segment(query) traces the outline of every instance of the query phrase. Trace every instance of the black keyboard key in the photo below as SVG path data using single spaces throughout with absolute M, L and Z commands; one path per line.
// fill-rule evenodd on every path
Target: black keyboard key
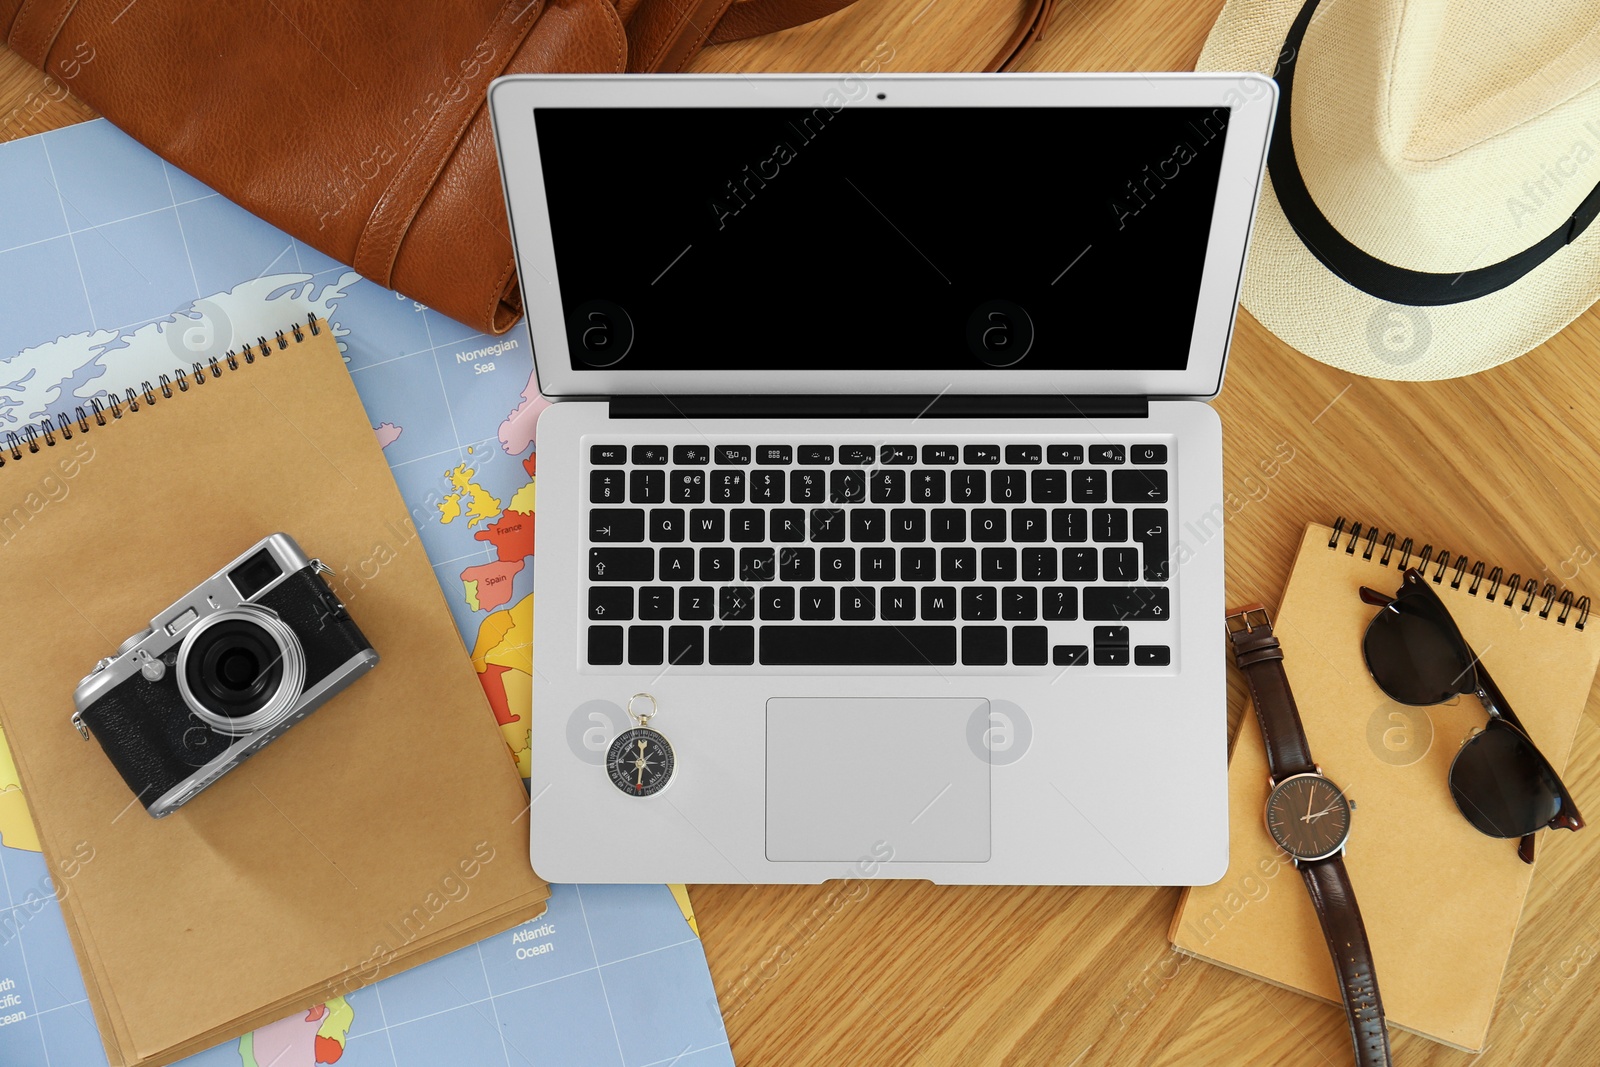
M 657 508 L 650 511 L 649 517 L 650 541 L 661 543 L 675 543 L 682 542 L 684 538 L 685 520 L 683 510 L 674 508 Z
M 891 540 L 897 543 L 920 543 L 927 540 L 926 521 L 926 512 L 921 509 L 895 509 L 890 514 L 889 524 Z
M 1005 665 L 1007 636 L 1006 628 L 1002 626 L 967 626 L 962 628 L 962 664 L 970 666 L 996 666 Z
M 591 548 L 588 555 L 590 580 L 598 582 L 640 582 L 653 580 L 655 550 L 647 547 L 639 548 Z
M 669 620 L 673 619 L 674 591 L 671 587 L 659 586 L 649 586 L 639 589 L 638 616 L 640 620 Z
M 790 472 L 790 491 L 791 501 L 796 504 L 823 503 L 827 498 L 826 486 L 827 482 L 825 472 L 817 470 L 799 469 Z M 860 476 L 861 472 L 851 472 Z
M 995 465 L 999 463 L 1001 458 L 1001 451 L 999 445 L 966 445 L 963 449 L 963 462 L 970 465 Z
M 710 447 L 705 445 L 675 445 L 672 452 L 673 462 L 680 465 L 694 465 L 701 466 L 708 465 L 710 460 Z
M 1077 444 L 1069 445 L 1050 445 L 1047 449 L 1047 459 L 1049 463 L 1057 465 L 1077 465 L 1083 463 L 1085 454 L 1083 445 Z
M 935 550 L 931 548 L 906 548 L 901 550 L 900 568 L 902 581 L 915 582 L 933 581 L 936 576 L 936 561 Z
M 946 473 L 941 469 L 920 469 L 912 472 L 910 479 L 910 502 L 922 504 L 943 504 L 946 498 Z
M 835 619 L 835 590 L 831 587 L 819 587 L 813 586 L 801 589 L 799 593 L 800 615 L 801 620 L 824 621 Z
M 590 472 L 590 502 L 598 504 L 617 503 L 625 503 L 625 479 L 622 471 L 595 470 Z
M 797 448 L 798 462 L 803 465 L 831 465 L 834 461 L 834 447 L 830 445 L 802 445 Z
M 1056 645 L 1052 651 L 1052 663 L 1056 666 L 1086 666 L 1089 662 L 1089 648 L 1084 645 Z
M 590 587 L 589 592 L 589 619 L 597 621 L 624 621 L 633 619 L 633 590 L 627 587 Z
M 870 445 L 846 445 L 839 448 L 839 463 L 844 465 L 869 466 L 876 462 L 876 449 Z
M 591 465 L 622 465 L 626 463 L 627 457 L 627 451 L 625 447 L 620 445 L 592 445 L 591 450 Z
M 817 627 L 772 625 L 763 627 L 760 633 L 762 663 L 770 665 L 821 665 L 834 666 L 857 665 L 954 665 L 956 661 L 957 628 L 953 626 L 904 626 L 848 625 Z
M 758 596 L 760 618 L 764 621 L 785 621 L 794 619 L 796 608 L 796 590 L 790 586 L 778 585 L 769 585 L 760 589 Z
M 745 471 L 718 469 L 711 472 L 709 501 L 716 503 L 731 504 L 743 503 L 745 499 Z
M 1102 577 L 1105 582 L 1132 582 L 1138 580 L 1138 550 L 1131 547 L 1120 547 L 1103 549 Z
M 1015 465 L 1035 465 L 1040 463 L 1042 459 L 1042 450 L 1040 446 L 1029 444 L 1012 444 L 1005 446 L 1005 463 Z
M 925 620 L 955 620 L 957 611 L 957 591 L 951 586 L 928 586 L 921 589 L 921 618 Z
M 624 639 L 624 627 L 615 625 L 589 626 L 587 637 L 587 660 L 590 665 L 619 665 L 623 662 Z
M 904 503 L 906 499 L 906 489 L 905 472 L 900 470 L 874 470 L 870 478 L 870 495 L 873 503 Z
M 839 619 L 849 621 L 872 621 L 875 617 L 875 590 L 869 587 L 849 586 L 839 589 Z
M 1064 548 L 1062 552 L 1061 577 L 1063 581 L 1076 582 L 1092 582 L 1098 579 L 1098 551 L 1093 548 Z
M 720 464 L 737 465 L 746 465 L 750 463 L 751 453 L 749 446 L 735 445 L 720 445 L 715 448 L 716 462 Z
M 645 513 L 642 509 L 596 508 L 589 511 L 589 539 L 593 542 L 643 542 L 645 533 Z
M 725 524 L 725 512 L 720 509 L 694 509 L 689 516 L 689 532 L 691 541 L 705 543 L 720 543 L 726 539 Z
M 725 582 L 735 580 L 735 554 L 733 548 L 702 548 L 700 552 L 699 568 L 701 580 L 709 582 Z
M 859 503 L 866 500 L 866 473 L 856 469 L 843 468 L 829 471 L 829 502 L 838 504 Z
M 885 512 L 881 509 L 871 508 L 855 508 L 850 511 L 850 540 L 860 543 L 882 543 L 886 537 L 887 518 Z
M 715 613 L 714 602 L 714 592 L 711 588 L 703 586 L 689 586 L 680 589 L 678 617 L 683 620 L 708 620 L 713 618 Z
M 1021 666 L 1031 666 L 1047 664 L 1049 652 L 1047 628 L 1042 626 L 1022 626 L 1012 628 L 1012 663 Z
M 1168 471 L 1155 469 L 1149 470 L 1126 469 L 1112 472 L 1112 498 L 1114 502 L 1148 504 L 1165 503 L 1168 498 Z
M 631 470 L 629 474 L 629 499 L 631 503 L 642 504 L 664 503 L 666 498 L 666 472 L 659 470 Z
M 1144 666 L 1170 666 L 1170 647 L 1163 645 L 1141 645 L 1134 648 L 1134 664 Z
M 806 512 L 802 509 L 773 509 L 769 515 L 769 539 L 776 543 L 797 543 L 805 540 L 806 528 Z
M 990 499 L 995 504 L 1016 504 L 1026 502 L 1027 497 L 1026 488 L 1027 472 L 1020 470 L 1001 469 L 991 472 L 991 486 Z
M 765 521 L 766 513 L 760 509 L 736 508 L 729 512 L 729 540 L 735 543 L 753 543 L 765 541 Z
M 1031 486 L 1032 500 L 1036 503 L 1065 503 L 1068 499 L 1067 472 L 1063 470 L 1045 468 L 1031 471 Z
M 632 463 L 641 466 L 664 466 L 668 461 L 669 449 L 663 445 L 646 445 L 632 445 L 631 454 Z
M 660 665 L 663 660 L 665 630 L 659 625 L 636 625 L 628 628 L 628 664 L 633 665 Z
M 748 498 L 753 503 L 780 504 L 785 502 L 785 472 L 770 470 L 757 470 L 750 473 Z
M 659 579 L 663 581 L 693 581 L 694 573 L 695 550 L 689 548 L 665 548 L 660 551 L 659 568 Z
M 756 463 L 763 465 L 789 465 L 792 461 L 792 447 L 785 445 L 762 445 L 755 449 Z
M 948 547 L 940 550 L 941 560 L 941 580 L 948 582 L 965 582 L 977 580 L 977 563 L 976 550 L 969 547 Z
M 816 566 L 815 549 L 808 547 L 791 548 L 786 547 L 779 553 L 778 566 L 780 579 L 787 582 L 807 582 L 816 580 Z
M 809 514 L 809 539 L 814 542 L 841 542 L 845 541 L 847 524 L 844 511 L 840 509 L 812 508 Z
M 961 618 L 965 621 L 993 621 L 998 615 L 997 591 L 994 587 L 982 585 L 964 587 L 961 591 Z
M 1078 591 L 1076 587 L 1068 586 L 1056 586 L 1041 590 L 1042 608 L 1042 618 L 1051 621 L 1072 621 L 1078 618 Z
M 895 551 L 890 548 L 865 548 L 860 551 L 860 577 L 862 581 L 886 582 L 895 580 L 896 562 Z
M 936 543 L 951 543 L 964 542 L 966 538 L 966 510 L 958 508 L 937 508 L 932 510 L 929 516 L 929 529 L 930 539 Z
M 708 662 L 714 665 L 750 665 L 754 663 L 755 643 L 755 630 L 752 626 L 729 625 L 714 625 L 710 629 L 709 653 Z
M 673 626 L 668 629 L 667 642 L 667 661 L 674 665 L 700 665 L 704 660 L 704 629 L 698 626 Z
M 1129 628 L 1125 626 L 1098 626 L 1093 629 L 1094 641 L 1094 664 L 1104 666 L 1116 666 L 1127 665 L 1130 661 Z
M 1052 540 L 1058 542 L 1085 542 L 1088 538 L 1088 513 L 1086 509 L 1078 508 L 1058 508 L 1052 510 Z
M 1043 583 L 1057 581 L 1057 552 L 1053 549 L 1028 548 L 1023 550 L 1021 575 L 1024 581 Z
M 952 503 L 980 504 L 986 502 L 986 477 L 984 471 L 964 469 L 950 472 L 950 499 Z
M 981 555 L 981 578 L 987 582 L 1008 582 L 1017 580 L 1017 549 L 1009 547 L 1002 548 L 983 548 Z
M 1116 465 L 1125 463 L 1124 446 L 1115 444 L 1096 444 L 1088 446 L 1088 456 L 1090 464 L 1103 465 Z
M 1132 446 L 1130 453 L 1130 462 L 1136 465 L 1164 465 L 1167 460 L 1167 446 L 1158 444 L 1140 444 Z
M 1127 540 L 1127 512 L 1122 509 L 1097 508 L 1092 511 L 1092 525 L 1095 541 L 1105 543 L 1119 543 Z
M 1170 590 L 1163 586 L 1097 586 L 1083 589 L 1083 618 L 1090 620 L 1163 620 L 1170 617 Z
M 1029 586 L 1012 586 L 1002 590 L 1000 594 L 1001 617 L 1008 621 L 1031 621 L 1038 618 L 1037 599 L 1037 590 Z
M 698 470 L 673 470 L 668 478 L 670 500 L 674 503 L 703 503 L 705 499 L 706 485 L 705 473 Z
M 1047 539 L 1047 532 L 1046 514 L 1043 508 L 1018 508 L 1011 511 L 1011 540 L 1024 543 L 1040 543 Z
M 960 456 L 959 449 L 954 445 L 924 445 L 921 450 L 922 462 L 929 465 L 947 466 L 954 465 L 959 462 Z
M 739 554 L 740 580 L 744 582 L 771 582 L 776 576 L 776 550 L 769 548 L 741 548 Z
M 1106 472 L 1099 470 L 1076 470 L 1071 472 L 1072 499 L 1074 503 L 1084 504 L 1107 503 L 1107 491 Z
M 1143 556 L 1143 580 L 1155 582 L 1169 580 L 1169 542 L 1167 526 L 1168 518 L 1166 509 L 1135 509 L 1132 513 L 1133 539 L 1140 544 Z
M 752 621 L 755 616 L 755 590 L 749 586 L 737 585 L 719 588 L 718 605 L 718 618 L 723 621 Z
M 881 446 L 880 453 L 880 462 L 885 465 L 911 465 L 916 463 L 918 451 L 915 445 L 886 445 Z
M 882 619 L 899 621 L 912 620 L 916 618 L 916 592 L 913 588 L 905 586 L 891 586 L 884 588 L 880 599 Z
M 1007 538 L 1007 515 L 1003 509 L 975 509 L 971 514 L 971 539 L 976 542 L 1004 542 Z
M 833 582 L 855 581 L 855 550 L 851 548 L 823 548 L 820 553 L 820 577 L 822 581 Z

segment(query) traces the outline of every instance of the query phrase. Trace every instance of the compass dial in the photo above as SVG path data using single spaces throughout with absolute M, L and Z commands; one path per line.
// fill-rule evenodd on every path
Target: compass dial
M 1290 777 L 1277 784 L 1269 797 L 1266 812 L 1267 829 L 1276 843 L 1297 860 L 1317 860 L 1333 855 L 1343 847 L 1350 830 L 1351 805 L 1338 787 L 1320 774 L 1308 773 Z
M 675 755 L 665 737 L 653 729 L 638 727 L 622 732 L 612 743 L 607 753 L 606 764 L 610 779 L 618 789 L 631 796 L 650 796 L 664 789 L 672 778 L 675 767 Z

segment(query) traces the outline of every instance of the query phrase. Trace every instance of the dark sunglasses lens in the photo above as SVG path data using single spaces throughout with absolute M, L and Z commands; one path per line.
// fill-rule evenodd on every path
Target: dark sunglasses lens
M 1547 826 L 1560 810 L 1561 802 L 1559 783 L 1527 738 L 1515 729 L 1497 723 L 1470 739 L 1460 750 L 1451 767 L 1449 782 L 1454 800 L 1464 816 L 1483 834 L 1501 838 L 1515 838 Z
M 1430 705 L 1444 702 L 1459 694 L 1469 681 L 1468 673 L 1472 666 L 1467 650 L 1448 627 L 1400 601 L 1394 605 L 1381 610 L 1368 627 L 1363 642 L 1364 653 L 1369 670 L 1380 688 L 1394 700 L 1409 705 Z

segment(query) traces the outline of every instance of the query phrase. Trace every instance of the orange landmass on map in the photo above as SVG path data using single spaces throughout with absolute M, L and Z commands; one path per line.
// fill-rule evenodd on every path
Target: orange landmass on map
M 519 721 L 521 717 L 511 712 L 503 675 L 512 668 L 496 664 L 487 664 L 484 670 L 480 672 L 480 681 L 499 725 L 503 726 Z
M 530 477 L 536 477 L 536 452 L 531 454 L 522 461 L 523 466 Z
M 345 1047 L 336 1040 L 322 1035 L 317 1035 L 314 1042 L 316 1064 L 322 1065 L 332 1065 L 337 1063 L 342 1056 Z
M 534 514 L 507 510 L 497 519 L 475 533 L 474 539 L 495 545 L 498 560 L 502 563 L 520 561 L 535 552 Z M 482 603 L 480 588 L 480 604 Z
M 513 588 L 513 578 L 525 565 L 521 558 L 513 561 L 498 561 L 466 568 L 461 574 L 462 582 L 476 582 L 476 599 L 481 610 L 491 611 L 501 607 L 510 601 Z

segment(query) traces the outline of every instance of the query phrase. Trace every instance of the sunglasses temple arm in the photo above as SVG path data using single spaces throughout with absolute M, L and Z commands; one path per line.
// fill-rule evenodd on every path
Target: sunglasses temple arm
M 1497 718 L 1516 729 L 1538 751 L 1537 744 L 1512 710 L 1480 659 L 1475 664 L 1479 686 L 1476 694 L 1492 719 Z M 1572 830 L 1582 829 L 1585 823 L 1569 791 L 1559 775 L 1555 775 L 1555 780 L 1561 791 L 1562 808 L 1551 825 Z M 1518 853 L 1528 862 L 1532 862 L 1533 844 L 1526 837 Z M 1548 760 L 1540 751 L 1539 756 L 1548 764 Z M 1554 768 L 1550 767 L 1551 773 L 1555 774 Z
M 1393 597 L 1363 585 L 1358 592 L 1362 601 L 1373 606 L 1386 607 L 1395 601 Z

